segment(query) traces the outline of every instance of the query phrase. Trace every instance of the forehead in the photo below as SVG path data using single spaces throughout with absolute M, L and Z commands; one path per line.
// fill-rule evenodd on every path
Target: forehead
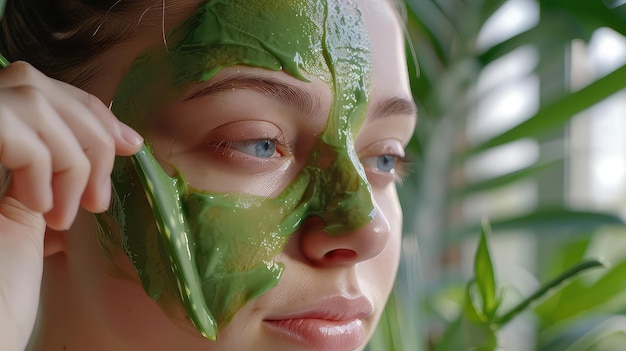
M 284 70 L 294 77 L 305 80 L 303 72 L 329 82 L 338 63 L 346 62 L 363 66 L 369 59 L 369 41 L 358 2 L 346 0 L 210 0 L 201 4 L 197 11 L 174 32 L 173 37 L 179 42 L 171 57 L 178 66 L 179 80 L 189 80 L 194 73 L 188 67 L 200 68 L 203 73 L 194 78 L 205 81 L 223 67 L 240 64 L 275 70 Z
M 171 101 L 180 97 L 188 84 L 210 80 L 225 67 L 240 65 L 285 72 L 301 81 L 308 81 L 307 76 L 318 78 L 327 83 L 336 97 L 354 105 L 352 100 L 360 100 L 367 89 L 371 66 L 370 42 L 359 3 L 348 0 L 208 0 L 201 3 L 191 16 L 170 33 L 168 42 L 175 44 L 168 47 L 161 47 L 136 60 L 123 80 L 114 100 L 114 106 L 136 111 L 117 111 L 124 120 L 135 126 L 154 110 L 154 103 L 156 96 L 167 96 L 164 100 Z

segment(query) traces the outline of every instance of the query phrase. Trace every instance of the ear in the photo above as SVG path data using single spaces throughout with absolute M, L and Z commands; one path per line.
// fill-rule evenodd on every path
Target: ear
M 44 240 L 44 258 L 49 257 L 58 253 L 66 252 L 67 245 L 66 244 L 66 231 L 56 231 L 49 228 L 46 228 Z

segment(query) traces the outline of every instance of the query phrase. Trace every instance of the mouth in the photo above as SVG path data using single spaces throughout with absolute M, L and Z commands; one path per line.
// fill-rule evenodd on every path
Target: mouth
M 336 351 L 353 350 L 364 344 L 367 336 L 366 327 L 363 321 L 373 314 L 373 308 L 371 302 L 363 297 L 352 299 L 341 297 L 334 297 L 320 300 L 311 307 L 303 309 L 293 313 L 268 317 L 264 321 L 264 325 L 276 336 L 296 344 L 303 348 L 314 350 Z

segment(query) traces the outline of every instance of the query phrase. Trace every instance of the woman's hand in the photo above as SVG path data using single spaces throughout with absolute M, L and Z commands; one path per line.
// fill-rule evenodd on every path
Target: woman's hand
M 91 212 L 101 212 L 107 209 L 111 193 L 110 177 L 115 155 L 131 155 L 138 151 L 142 140 L 135 131 L 118 121 L 105 105 L 97 98 L 77 88 L 47 77 L 26 63 L 17 62 L 0 71 L 0 164 L 12 171 L 12 181 L 5 196 L 0 199 L 0 341 L 0 348 L 4 350 L 22 350 L 28 341 L 36 318 L 43 264 L 43 239 L 46 226 L 56 230 L 69 229 L 80 206 Z

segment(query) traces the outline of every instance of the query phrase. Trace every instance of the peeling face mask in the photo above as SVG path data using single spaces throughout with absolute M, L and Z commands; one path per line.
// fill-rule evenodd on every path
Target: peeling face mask
M 290 185 L 273 199 L 242 193 L 211 193 L 188 185 L 182 173 L 171 177 L 162 169 L 146 145 L 132 160 L 118 158 L 113 176 L 115 198 L 109 213 L 98 217 L 102 247 L 107 254 L 116 245 L 121 245 L 131 260 L 147 293 L 167 310 L 170 303 L 182 304 L 189 319 L 206 338 L 215 339 L 218 329 L 226 325 L 243 305 L 276 286 L 285 267 L 273 259 L 283 250 L 288 239 L 308 217 L 317 216 L 324 222 L 324 231 L 330 235 L 345 235 L 371 222 L 374 212 L 370 187 L 354 149 L 354 139 L 364 119 L 368 97 L 368 73 L 371 67 L 370 46 L 362 16 L 356 4 L 349 0 L 209 0 L 201 5 L 192 16 L 169 35 L 171 47 L 154 50 L 136 61 L 122 82 L 111 108 L 118 118 L 141 131 L 154 108 L 154 101 L 176 101 L 189 86 L 210 80 L 226 66 L 244 65 L 285 72 L 303 82 L 314 76 L 327 83 L 334 95 L 327 124 L 305 166 Z

